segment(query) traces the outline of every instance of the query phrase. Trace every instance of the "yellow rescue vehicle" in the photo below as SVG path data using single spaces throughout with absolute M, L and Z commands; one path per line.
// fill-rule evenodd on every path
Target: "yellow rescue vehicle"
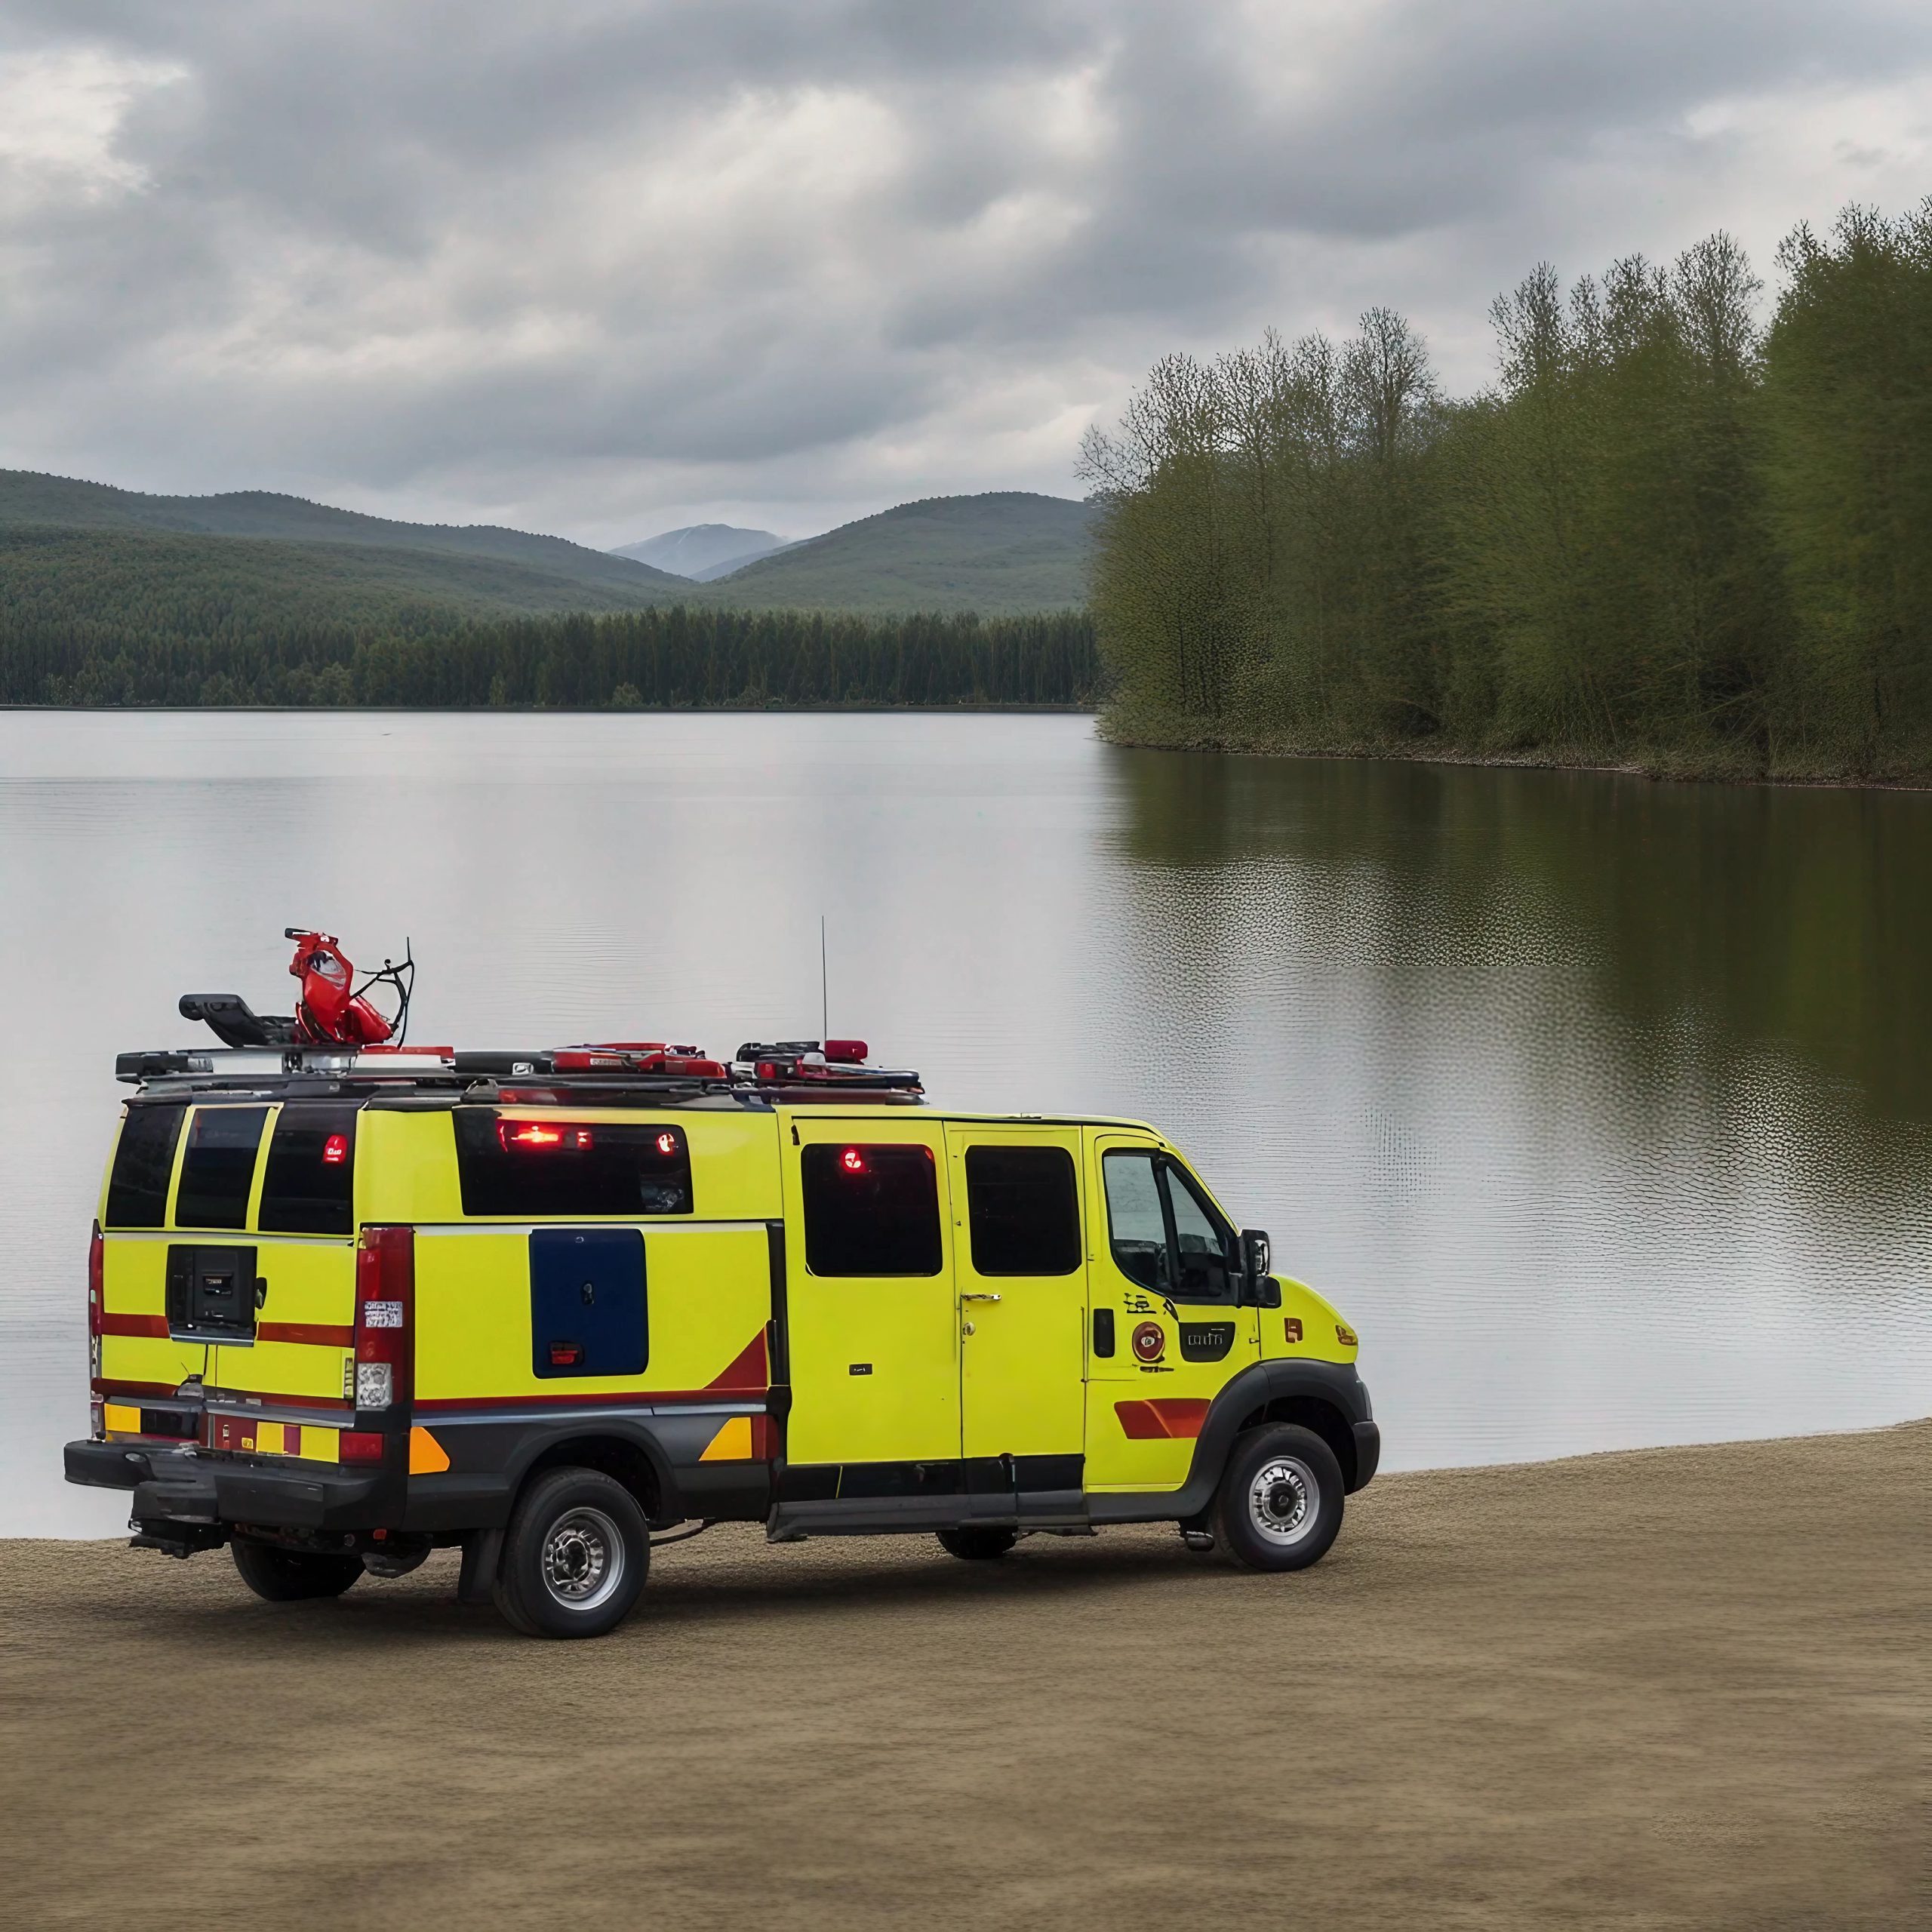
M 1266 1236 L 1239 1232 L 1177 1148 L 1133 1121 L 965 1115 L 928 1108 L 916 1076 L 871 1067 L 860 1042 L 748 1044 L 730 1065 L 651 1044 L 500 1054 L 287 1041 L 122 1057 L 128 1100 L 101 1195 L 89 1269 L 93 1429 L 65 1451 L 69 1481 L 130 1491 L 134 1545 L 183 1557 L 226 1546 L 246 1583 L 269 1599 L 337 1595 L 365 1575 L 402 1575 L 438 1546 L 461 1546 L 460 1592 L 532 1634 L 592 1636 L 611 1629 L 638 1600 L 654 1543 L 722 1521 L 762 1523 L 774 1543 L 835 1534 L 926 1531 L 958 1558 L 997 1558 L 1024 1535 L 1162 1521 L 1253 1570 L 1297 1570 L 1324 1554 L 1380 1454 L 1352 1331 L 1310 1287 L 1271 1272 Z M 187 1002 L 227 1038 L 250 1039 L 248 1025 Z

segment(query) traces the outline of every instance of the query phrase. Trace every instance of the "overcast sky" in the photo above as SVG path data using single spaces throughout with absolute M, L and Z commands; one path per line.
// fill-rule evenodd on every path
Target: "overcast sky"
M 1486 380 L 1488 300 L 1543 257 L 1572 274 L 1634 248 L 1666 256 L 1724 226 L 1760 260 L 1795 219 L 1826 224 L 1849 198 L 1903 210 L 1932 189 L 1932 5 L 1915 0 L 0 0 L 0 463 L 172 492 L 264 487 L 412 518 L 501 521 L 612 545 L 694 520 L 734 521 L 798 536 L 910 497 L 1004 487 L 1075 494 L 1075 447 L 1161 353 L 1349 325 L 1365 305 L 1387 302 L 1417 321 L 1452 387 Z

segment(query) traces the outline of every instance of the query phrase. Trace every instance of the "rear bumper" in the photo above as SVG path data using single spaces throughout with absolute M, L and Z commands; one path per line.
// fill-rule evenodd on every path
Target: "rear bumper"
M 137 1523 L 245 1524 L 281 1529 L 354 1529 L 373 1521 L 372 1503 L 381 1480 L 378 1475 L 348 1475 L 313 1468 L 285 1469 L 217 1461 L 180 1451 L 130 1449 L 112 1442 L 77 1441 L 66 1444 L 63 1459 L 66 1480 L 78 1484 L 132 1491 L 131 1518 Z

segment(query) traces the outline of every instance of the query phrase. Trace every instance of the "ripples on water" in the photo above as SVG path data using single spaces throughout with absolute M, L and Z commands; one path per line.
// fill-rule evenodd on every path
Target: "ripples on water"
M 1316 1283 L 1358 1326 L 1392 1468 L 1860 1425 L 1932 1412 L 1932 798 L 1916 795 L 1660 785 L 1601 775 L 1124 752 L 1097 743 L 1084 719 L 969 716 L 472 716 L 18 713 L 0 715 L 0 961 L 11 1075 L 0 1118 L 0 1331 L 9 1347 L 0 1531 L 112 1530 L 115 1503 L 60 1484 L 59 1444 L 85 1427 L 84 1245 L 115 1109 L 115 1051 L 182 1040 L 181 990 L 234 987 L 272 1007 L 285 971 L 285 924 L 315 921 L 367 960 L 412 937 L 422 968 L 414 1038 L 507 1044 L 670 1034 L 726 1051 L 743 1038 L 818 1031 L 818 916 L 829 921 L 832 1025 L 924 1070 L 936 1100 L 971 1107 L 1112 1112 L 1155 1118 L 1197 1159 L 1232 1212 L 1273 1232 L 1279 1264 Z

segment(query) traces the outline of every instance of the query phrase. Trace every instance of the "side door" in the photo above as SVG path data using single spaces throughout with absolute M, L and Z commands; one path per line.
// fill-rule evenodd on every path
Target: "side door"
M 948 1127 L 961 1342 L 961 1391 L 963 1453 L 966 1459 L 1012 1458 L 1012 1484 L 1020 1492 L 1078 1491 L 1084 1431 L 1087 1284 L 1078 1128 L 953 1124 Z
M 1088 1133 L 1088 1241 L 1092 1257 L 1086 1445 L 1088 1488 L 1157 1491 L 1180 1487 L 1188 1476 L 1195 1443 L 1214 1398 L 1229 1379 L 1259 1358 L 1256 1309 L 1241 1303 L 1235 1229 L 1180 1161 L 1151 1139 L 1125 1134 Z
M 783 1143 L 787 1255 L 787 1318 L 792 1404 L 786 1427 L 788 1464 L 845 1466 L 836 1494 L 891 1493 L 894 1472 L 939 1461 L 956 1465 L 961 1454 L 958 1314 L 953 1278 L 953 1241 L 943 1124 L 880 1111 L 858 1119 L 793 1118 Z M 875 1466 L 863 1477 L 852 1465 Z

